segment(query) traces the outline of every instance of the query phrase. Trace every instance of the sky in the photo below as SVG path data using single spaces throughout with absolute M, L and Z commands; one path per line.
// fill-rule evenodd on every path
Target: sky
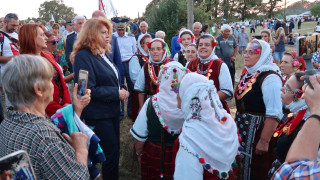
M 4 16 L 8 13 L 17 13 L 20 19 L 26 19 L 29 17 L 39 17 L 38 10 L 40 6 L 46 0 L 1 0 L 0 11 L 0 17 Z M 138 11 L 141 17 L 145 10 L 146 6 L 152 1 L 150 0 L 111 0 L 114 6 L 118 13 L 118 16 L 122 16 L 125 15 L 131 18 L 138 18 Z M 84 15 L 87 17 L 91 17 L 93 11 L 98 10 L 98 0 L 64 0 L 64 4 L 70 7 L 73 7 L 76 14 L 80 15 Z

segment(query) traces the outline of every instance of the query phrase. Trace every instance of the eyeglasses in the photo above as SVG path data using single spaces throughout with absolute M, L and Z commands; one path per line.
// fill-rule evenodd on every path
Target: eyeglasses
M 258 54 L 253 51 L 251 50 L 246 50 L 245 49 L 244 54 L 250 56 L 254 54 Z
M 59 44 L 57 43 L 60 41 L 47 41 L 47 43 L 51 43 L 53 45 Z
M 294 94 L 294 92 L 290 89 L 286 88 L 285 87 L 284 91 L 287 95 L 287 93 Z

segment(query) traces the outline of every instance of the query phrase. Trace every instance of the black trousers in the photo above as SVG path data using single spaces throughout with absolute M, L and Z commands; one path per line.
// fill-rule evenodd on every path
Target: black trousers
M 119 168 L 120 146 L 120 136 L 119 138 L 120 130 L 120 122 L 119 117 L 117 117 L 113 119 L 91 120 L 86 120 L 86 124 L 89 126 L 93 126 L 94 128 L 93 130 L 100 139 L 100 143 L 99 143 L 106 157 L 106 161 L 102 164 L 102 172 L 103 180 L 118 180 L 119 172 Z

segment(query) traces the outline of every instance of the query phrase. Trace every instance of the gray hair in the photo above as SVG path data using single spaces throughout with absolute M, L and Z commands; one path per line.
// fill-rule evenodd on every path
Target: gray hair
M 148 28 L 148 23 L 146 21 L 142 21 L 139 26 L 139 27 L 143 24 L 145 24 Z
M 11 19 L 18 20 L 18 15 L 14 13 L 9 13 L 4 17 L 4 21 L 9 22 L 10 22 Z
M 75 16 L 74 20 L 73 18 L 73 23 L 77 23 L 77 20 L 81 19 L 85 20 L 85 17 L 83 16 Z
M 224 32 L 227 28 L 231 33 L 232 31 L 232 30 L 231 26 L 227 24 L 223 24 L 221 27 L 221 32 Z
M 159 31 L 156 32 L 155 35 L 156 38 L 164 38 L 166 35 L 164 31 L 159 30 Z
M 193 30 L 195 25 L 196 24 L 200 24 L 200 28 L 202 28 L 202 24 L 199 22 L 195 22 L 192 27 Z
M 37 97 L 34 90 L 35 85 L 38 85 L 45 90 L 48 86 L 54 74 L 53 66 L 49 62 L 48 60 L 44 58 L 39 56 L 29 55 L 20 55 L 12 58 L 7 64 L 5 69 L 2 73 L 2 82 L 4 91 L 12 105 L 14 109 L 19 109 L 23 107 L 28 106 L 35 102 Z

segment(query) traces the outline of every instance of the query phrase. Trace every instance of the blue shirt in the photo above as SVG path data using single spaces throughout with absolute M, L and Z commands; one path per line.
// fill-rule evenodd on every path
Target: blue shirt
M 172 49 L 172 53 L 170 57 L 172 60 L 175 55 L 181 48 L 178 42 L 177 43 L 178 36 L 179 35 L 175 36 L 172 38 L 171 45 Z
M 295 161 L 291 162 L 287 162 L 283 163 L 281 167 L 275 172 L 272 178 L 272 179 L 276 180 L 289 179 L 302 179 L 300 180 L 309 179 L 319 179 L 320 177 L 320 162 L 318 161 L 312 161 L 308 159 L 302 159 Z
M 275 43 L 275 52 L 284 52 L 285 50 L 285 46 L 284 42 L 283 37 L 281 37 L 278 44 L 276 45 Z M 273 37 L 276 39 L 277 39 L 277 37 Z
M 138 27 L 134 22 L 130 27 L 130 29 L 132 33 L 137 32 L 135 31 L 139 28 Z
M 117 38 L 118 43 L 120 51 L 121 57 L 122 62 L 125 62 L 129 60 L 135 53 L 137 49 L 136 46 L 136 41 L 134 36 L 129 35 L 127 34 L 129 33 L 125 32 L 124 36 L 120 37 L 116 31 L 114 34 Z

